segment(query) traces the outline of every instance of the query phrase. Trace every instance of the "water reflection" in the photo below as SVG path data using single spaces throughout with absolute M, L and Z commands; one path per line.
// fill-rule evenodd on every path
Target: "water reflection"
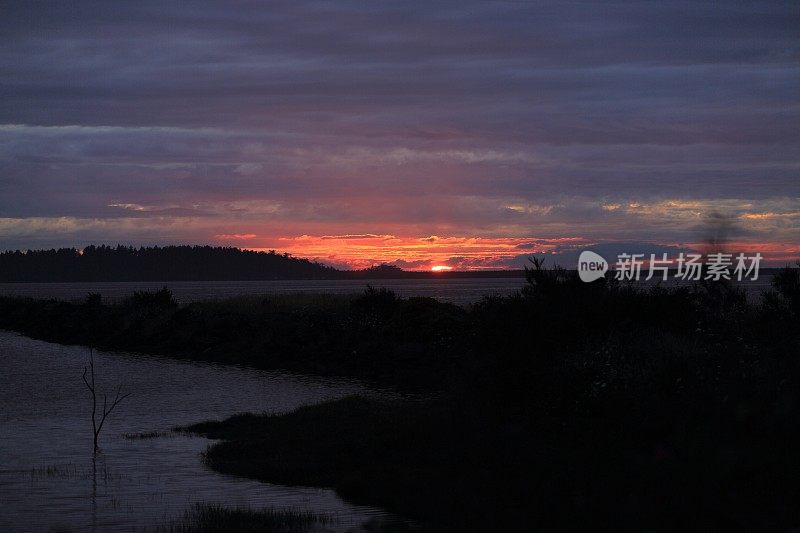
M 379 394 L 354 381 L 303 377 L 209 364 L 185 363 L 154 357 L 96 352 L 97 388 L 111 392 L 118 382 L 133 393 L 107 421 L 100 438 L 100 453 L 92 455 L 91 398 L 80 378 L 89 354 L 86 348 L 54 345 L 0 330 L 0 502 L 0 531 L 27 531 L 66 527 L 76 530 L 136 529 L 152 527 L 181 514 L 192 503 L 201 502 L 258 508 L 291 508 L 331 514 L 339 520 L 330 525 L 333 530 L 346 530 L 382 513 L 378 510 L 345 504 L 331 490 L 273 485 L 218 474 L 204 467 L 199 456 L 209 443 L 206 439 L 169 433 L 171 427 L 212 418 L 222 418 L 238 412 L 285 412 L 303 405 L 359 393 Z M 153 432 L 166 435 L 153 438 L 126 438 L 122 435 L 147 437 Z
M 40 298 L 52 298 L 68 300 L 85 298 L 88 293 L 100 293 L 107 302 L 121 300 L 138 290 L 157 290 L 165 286 L 169 287 L 177 301 L 182 304 L 203 300 L 228 298 L 239 296 L 260 296 L 272 294 L 355 294 L 363 292 L 368 284 L 393 290 L 401 297 L 430 296 L 441 301 L 464 305 L 476 302 L 489 295 L 509 295 L 521 289 L 526 282 L 522 277 L 506 278 L 383 279 L 371 280 L 279 280 L 257 281 L 195 281 L 145 282 L 75 282 L 53 283 L 0 283 L 0 295 L 11 295 Z M 757 281 L 746 281 L 738 284 L 751 297 L 759 297 L 762 291 L 770 288 L 772 274 L 763 271 Z M 660 284 L 667 287 L 679 285 L 691 286 L 690 282 L 682 282 L 672 278 Z M 659 280 L 637 281 L 636 286 L 647 288 L 657 285 Z
M 88 293 L 100 293 L 106 301 L 118 301 L 138 290 L 157 290 L 167 285 L 179 303 L 184 304 L 196 301 L 241 296 L 279 294 L 357 294 L 363 292 L 368 284 L 393 290 L 401 297 L 423 296 L 458 304 L 465 304 L 478 301 L 485 295 L 508 295 L 521 288 L 524 283 L 523 278 L 470 278 L 466 279 L 397 279 L 375 280 L 279 280 L 257 281 L 181 281 L 159 282 L 74 282 L 52 283 L 0 283 L 0 294 L 40 298 L 75 299 L 85 298 Z

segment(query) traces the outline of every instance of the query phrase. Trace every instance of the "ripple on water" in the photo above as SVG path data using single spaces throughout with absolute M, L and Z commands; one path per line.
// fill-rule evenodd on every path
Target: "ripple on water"
M 102 451 L 93 461 L 89 395 L 80 378 L 88 356 L 87 348 L 52 344 L 0 330 L 0 502 L 0 531 L 26 531 L 68 527 L 76 530 L 150 528 L 180 515 L 196 501 L 254 508 L 288 508 L 332 515 L 335 520 L 325 529 L 346 530 L 375 517 L 386 517 L 381 510 L 344 503 L 332 490 L 274 485 L 219 474 L 204 467 L 200 455 L 210 442 L 204 438 L 169 433 L 172 427 L 210 419 L 220 419 L 239 412 L 287 412 L 304 405 L 356 394 L 379 394 L 352 380 L 315 378 L 203 363 L 199 364 L 147 356 L 100 352 L 95 355 L 98 389 L 111 390 L 118 382 L 133 393 L 107 421 L 101 436 Z M 153 438 L 126 438 L 124 434 L 143 434 L 160 431 L 170 436 Z

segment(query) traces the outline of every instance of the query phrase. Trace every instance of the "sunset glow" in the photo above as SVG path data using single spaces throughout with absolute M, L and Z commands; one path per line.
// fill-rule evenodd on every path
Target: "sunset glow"
M 13 55 L 0 60 L 4 98 L 0 118 L 0 248 L 82 247 L 95 243 L 136 245 L 207 244 L 276 251 L 351 269 L 387 263 L 409 270 L 521 268 L 534 252 L 569 265 L 585 245 L 612 256 L 619 249 L 674 253 L 711 240 L 735 242 L 742 252 L 761 250 L 770 265 L 800 257 L 800 151 L 795 28 L 782 7 L 761 5 L 759 19 L 740 6 L 689 7 L 667 2 L 597 5 L 558 3 L 543 11 L 536 3 L 467 3 L 455 7 L 401 3 L 389 9 L 379 3 L 367 10 L 336 2 L 301 7 L 291 3 L 238 6 L 221 25 L 213 3 L 163 18 L 154 5 L 133 3 L 122 17 L 111 5 L 99 4 L 85 14 L 96 26 L 80 27 L 75 16 L 49 13 L 23 3 L 3 14 L 7 44 Z M 683 20 L 693 11 L 703 22 L 704 34 Z M 769 18 L 781 30 L 764 31 Z
M 800 473 L 800 371 L 800 0 L 426 1 L 11 1 L 0 4 L 0 369 L 3 376 L 0 505 L 0 532 L 166 530 L 402 531 L 659 530 L 683 529 L 794 530 L 800 522 L 794 481 Z

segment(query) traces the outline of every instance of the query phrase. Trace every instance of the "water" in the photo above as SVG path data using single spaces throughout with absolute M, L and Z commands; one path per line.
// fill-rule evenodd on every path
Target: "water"
M 190 363 L 146 356 L 99 352 L 95 357 L 98 390 L 110 391 L 119 383 L 132 393 L 108 419 L 100 437 L 102 450 L 93 464 L 90 395 L 80 378 L 88 357 L 86 348 L 51 344 L 0 330 L 0 527 L 0 531 L 45 531 L 58 528 L 80 531 L 132 531 L 159 525 L 182 514 L 194 501 L 255 508 L 287 508 L 329 513 L 337 520 L 325 529 L 350 530 L 370 519 L 385 516 L 379 509 L 346 504 L 332 490 L 275 485 L 217 474 L 204 466 L 200 455 L 210 443 L 207 439 L 168 433 L 172 427 L 210 419 L 219 419 L 238 412 L 286 412 L 301 406 L 357 393 L 386 394 L 368 390 L 356 381 L 304 377 L 219 365 Z M 122 433 L 165 431 L 168 436 L 141 440 L 126 439 Z
M 195 301 L 249 295 L 315 293 L 349 294 L 362 292 L 368 284 L 393 290 L 401 297 L 423 296 L 461 305 L 477 302 L 485 295 L 508 295 L 520 289 L 526 283 L 523 277 L 513 278 L 444 278 L 365 280 L 289 280 L 255 281 L 143 282 L 80 282 L 58 283 L 0 283 L 0 295 L 15 295 L 42 298 L 54 298 L 67 300 L 83 298 L 89 293 L 100 293 L 107 301 L 117 301 L 139 290 L 156 290 L 168 285 L 178 302 L 183 304 Z M 772 274 L 762 273 L 756 281 L 742 281 L 741 285 L 750 297 L 757 297 L 770 286 Z M 656 284 L 656 280 L 635 282 L 645 288 Z M 688 283 L 670 279 L 662 284 L 669 286 Z
M 58 283 L 0 283 L 0 294 L 63 299 L 83 298 L 90 292 L 102 294 L 104 298 L 114 301 L 126 297 L 138 290 L 156 290 L 168 285 L 179 303 L 187 303 L 195 301 L 249 295 L 316 293 L 344 294 L 361 293 L 369 285 L 389 288 L 402 297 L 419 296 L 433 297 L 443 301 L 461 304 L 474 302 L 489 294 L 507 295 L 522 287 L 525 278 L 418 279 L 358 280 L 282 280 L 260 281 L 136 282 L 80 282 Z
M 78 531 L 107 530 L 135 530 L 159 525 L 182 514 L 194 501 L 261 508 L 290 508 L 331 514 L 338 519 L 329 528 L 333 530 L 357 529 L 369 519 L 387 516 L 378 509 L 350 505 L 342 501 L 331 490 L 273 485 L 218 474 L 203 466 L 200 455 L 210 442 L 203 438 L 169 434 L 170 428 L 209 419 L 220 419 L 238 412 L 285 412 L 303 405 L 355 394 L 377 394 L 356 381 L 304 377 L 226 366 L 192 363 L 139 355 L 97 353 L 98 388 L 110 391 L 118 382 L 134 393 L 107 422 L 101 437 L 102 452 L 93 463 L 89 394 L 80 378 L 88 356 L 85 348 L 50 344 L 0 330 L 0 531 L 46 530 L 65 526 Z M 168 282 L 179 302 L 247 295 L 283 293 L 356 293 L 364 289 L 366 281 L 181 282 Z M 376 280 L 369 283 L 394 290 L 401 296 L 427 296 L 461 304 L 476 301 L 486 294 L 509 294 L 523 286 L 524 280 L 516 278 L 470 279 Z M 99 292 L 109 299 L 119 299 L 137 290 L 160 288 L 164 283 L 34 283 L 25 284 L 0 284 L 0 293 L 66 299 L 81 298 L 90 292 Z M 770 276 L 762 276 L 758 281 L 742 284 L 751 296 L 769 287 Z M 166 437 L 140 440 L 125 439 L 123 433 L 145 433 L 156 431 L 169 433 Z

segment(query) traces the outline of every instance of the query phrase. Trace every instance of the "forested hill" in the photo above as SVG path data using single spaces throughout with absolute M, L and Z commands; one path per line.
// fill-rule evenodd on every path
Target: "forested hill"
M 177 281 L 230 280 L 309 279 L 342 278 L 342 272 L 318 263 L 277 253 L 248 251 L 230 247 L 192 246 L 175 246 L 155 247 L 97 246 L 91 245 L 81 252 L 72 248 L 30 251 L 9 251 L 0 253 L 0 282 L 56 282 L 79 281 Z

